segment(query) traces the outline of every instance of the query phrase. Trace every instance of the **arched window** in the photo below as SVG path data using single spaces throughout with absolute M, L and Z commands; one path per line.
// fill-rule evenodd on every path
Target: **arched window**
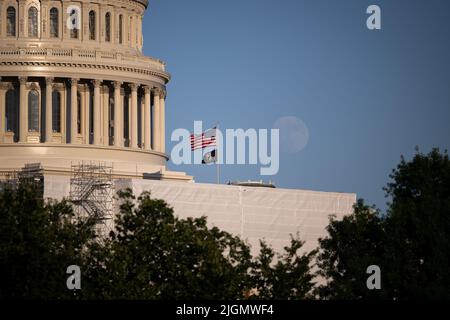
M 18 132 L 18 112 L 19 106 L 18 101 L 17 92 L 15 88 L 11 88 L 6 92 L 5 101 L 6 111 L 5 109 L 6 121 L 6 131 L 9 132 L 13 132 L 17 134 Z
M 59 91 L 55 90 L 52 93 L 52 131 L 56 133 L 60 133 L 61 131 L 61 95 Z
M 16 9 L 13 7 L 8 7 L 7 10 L 7 36 L 16 36 Z
M 123 42 L 123 15 L 121 15 L 123 14 L 119 15 L 119 43 L 122 44 Z
M 58 23 L 59 17 L 59 13 L 57 8 L 52 8 L 50 11 L 50 37 L 57 38 L 59 35 L 59 27 Z
M 89 39 L 91 40 L 95 40 L 96 38 L 96 16 L 95 11 L 91 10 L 89 13 Z
M 28 131 L 37 132 L 39 132 L 39 93 L 35 90 L 34 89 L 28 92 Z
M 38 36 L 38 11 L 36 7 L 30 7 L 28 11 L 28 36 L 30 37 L 37 38 Z
M 105 40 L 106 42 L 110 42 L 111 28 L 111 16 L 109 12 L 105 14 Z
M 81 103 L 81 96 L 80 92 L 77 92 L 77 133 L 80 134 L 81 134 L 82 126 L 82 120 Z

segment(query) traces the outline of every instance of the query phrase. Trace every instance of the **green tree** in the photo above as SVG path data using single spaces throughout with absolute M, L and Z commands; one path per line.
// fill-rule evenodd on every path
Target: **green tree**
M 86 219 L 75 219 L 71 206 L 66 202 L 51 202 L 45 203 L 35 185 L 22 180 L 16 188 L 8 184 L 0 192 L 0 299 L 53 299 L 77 297 L 77 293 L 69 291 L 66 286 L 67 276 L 66 272 L 68 265 L 83 265 L 83 249 L 95 236 L 93 229 L 94 223 Z
M 314 276 L 310 270 L 310 266 L 316 252 L 305 253 L 301 254 L 301 249 L 304 243 L 300 239 L 298 233 L 296 237 L 291 237 L 290 246 L 284 247 L 285 253 L 276 255 L 272 248 L 264 241 L 260 241 L 261 246 L 260 253 L 254 261 L 251 273 L 253 281 L 253 288 L 257 293 L 250 298 L 258 299 L 295 300 L 309 298 L 314 285 L 313 280 Z
M 319 240 L 320 250 L 318 257 L 319 274 L 327 283 L 319 286 L 317 292 L 322 299 L 356 299 L 379 298 L 384 297 L 386 290 L 367 290 L 366 281 L 368 276 L 367 267 L 371 265 L 378 265 L 384 271 L 383 257 L 385 248 L 384 220 L 380 216 L 379 211 L 372 207 L 367 206 L 361 198 L 355 204 L 353 214 L 346 216 L 341 220 L 331 217 L 330 222 L 327 228 L 328 236 Z
M 242 240 L 216 228 L 208 228 L 206 218 L 189 219 L 180 219 L 174 216 L 173 210 L 162 200 L 152 199 L 149 193 L 144 193 L 136 200 L 130 190 L 118 193 L 121 200 L 120 211 L 115 220 L 115 229 L 103 243 L 91 247 L 92 258 L 88 267 L 86 284 L 89 288 L 88 293 L 93 298 L 148 299 L 240 299 L 250 288 L 249 269 L 251 265 L 250 249 Z
M 445 298 L 450 300 L 450 162 L 447 152 L 442 153 L 437 149 L 433 149 L 429 154 L 423 154 L 416 148 L 416 153 L 412 160 L 408 162 L 402 157 L 399 165 L 392 172 L 390 176 L 392 180 L 385 189 L 391 200 L 386 225 L 389 242 L 389 251 L 386 256 L 386 264 L 390 266 L 386 275 L 394 290 L 392 295 L 399 299 L 411 298 L 440 299 Z
M 331 219 L 327 230 L 329 235 L 320 241 L 320 252 L 318 260 L 321 275 L 328 280 L 327 285 L 319 286 L 318 293 L 322 298 L 333 299 L 366 299 L 375 298 L 398 299 L 437 299 L 450 298 L 450 162 L 447 152 L 440 153 L 438 149 L 434 149 L 428 154 L 422 154 L 418 150 L 411 161 L 407 161 L 402 157 L 400 164 L 392 171 L 391 180 L 385 189 L 387 195 L 391 200 L 388 211 L 384 216 L 377 209 L 366 206 L 362 200 L 358 201 L 352 214 L 339 221 Z M 382 290 L 368 290 L 366 286 L 366 268 L 373 264 L 381 268 Z

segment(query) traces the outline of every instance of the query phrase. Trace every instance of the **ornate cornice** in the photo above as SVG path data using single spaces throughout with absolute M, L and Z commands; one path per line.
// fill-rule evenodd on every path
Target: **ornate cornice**
M 29 61 L 0 61 L 0 66 L 15 66 L 19 67 L 23 66 L 38 67 L 49 67 L 62 68 L 69 67 L 78 69 L 81 68 L 86 68 L 100 70 L 107 70 L 114 71 L 110 74 L 113 76 L 115 71 L 124 72 L 129 72 L 147 76 L 155 76 L 161 78 L 167 83 L 170 79 L 170 75 L 166 73 L 156 71 L 130 67 L 124 66 L 112 65 L 94 64 L 86 63 L 64 62 L 51 62 Z
M 145 8 L 149 7 L 148 6 L 148 0 L 132 0 L 139 3 L 143 5 L 144 5 Z

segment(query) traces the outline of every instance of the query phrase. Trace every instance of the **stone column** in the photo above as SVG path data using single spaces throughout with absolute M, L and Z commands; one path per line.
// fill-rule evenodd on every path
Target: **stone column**
M 165 153 L 165 93 L 166 92 L 162 91 L 160 97 L 160 151 L 163 153 Z
M 140 129 L 141 127 L 140 134 L 141 138 L 139 147 L 144 150 L 144 146 L 145 142 L 144 143 L 145 137 L 145 117 L 144 119 L 145 111 L 145 103 L 144 98 L 141 94 L 139 106 L 140 110 Z
M 84 133 L 85 137 L 84 142 L 86 144 L 90 144 L 90 105 L 91 95 L 89 85 L 86 85 L 85 89 L 84 104 L 84 122 L 85 124 L 84 129 Z
M 20 87 L 20 107 L 19 114 L 20 112 L 19 125 L 19 140 L 22 144 L 23 143 L 27 142 L 28 122 L 28 109 L 27 104 L 26 87 L 27 77 L 19 77 Z
M 130 83 L 131 95 L 131 111 L 130 109 L 131 117 L 131 128 L 130 147 L 133 148 L 137 148 L 138 146 L 138 119 L 137 114 L 138 116 L 137 95 L 137 89 L 138 85 L 133 83 L 131 85 Z
M 100 145 L 101 131 L 100 112 L 101 108 L 100 97 L 100 86 L 102 81 L 100 80 L 94 80 L 93 83 L 94 87 L 94 91 L 93 120 L 94 139 L 93 144 L 96 145 Z
M 70 143 L 73 144 L 78 143 L 77 139 L 78 133 L 77 129 L 78 111 L 77 94 L 78 79 L 71 79 L 71 120 Z
M 86 118 L 86 87 L 88 87 L 84 84 L 80 85 L 78 85 L 78 91 L 80 94 L 80 113 L 81 111 L 80 120 L 81 124 L 80 125 L 80 129 L 81 129 L 79 134 L 81 139 L 80 138 L 79 143 L 84 144 L 86 140 L 85 136 L 86 130 L 86 123 L 87 125 Z
M 144 149 L 147 150 L 151 150 L 151 97 L 151 91 L 149 87 L 145 87 L 144 90 L 144 111 L 143 115 L 144 119 L 144 140 L 143 138 L 144 145 Z
M 153 117 L 154 121 L 153 132 L 153 139 L 154 143 L 153 147 L 155 151 L 161 151 L 161 135 L 160 112 L 160 99 L 161 89 L 157 88 L 153 88 Z
M 109 145 L 109 87 L 107 86 L 103 86 L 103 137 L 103 143 L 106 147 L 107 146 Z
M 67 111 L 68 107 L 67 102 L 68 91 L 65 85 L 63 85 L 63 87 L 61 91 L 61 116 L 60 120 L 61 126 L 61 143 L 67 143 L 67 120 L 66 122 L 67 116 Z
M 1 83 L 1 77 L 0 80 L 0 143 L 4 143 L 3 142 L 5 131 L 6 112 L 5 105 L 5 98 L 7 89 L 5 87 L 3 83 Z
M 53 82 L 54 78 L 49 77 L 47 78 L 46 79 L 46 107 L 45 128 L 45 142 L 47 143 L 51 143 L 52 141 L 53 128 L 52 123 L 52 118 L 53 114 L 52 101 Z
M 114 145 L 117 147 L 123 147 L 123 110 L 121 100 L 121 87 L 122 83 L 115 80 L 114 85 Z

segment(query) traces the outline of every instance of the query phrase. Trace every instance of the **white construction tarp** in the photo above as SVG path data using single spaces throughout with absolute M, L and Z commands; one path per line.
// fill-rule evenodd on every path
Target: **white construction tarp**
M 252 251 L 255 255 L 259 249 L 259 240 L 264 239 L 278 252 L 282 252 L 284 246 L 289 244 L 290 234 L 294 235 L 298 232 L 305 243 L 303 250 L 309 251 L 316 248 L 318 238 L 325 236 L 330 214 L 340 218 L 352 212 L 352 207 L 356 200 L 356 194 L 337 193 L 287 189 L 223 185 L 149 180 L 128 179 L 116 181 L 116 190 L 131 188 L 136 196 L 145 191 L 150 191 L 152 197 L 164 199 L 174 210 L 175 214 L 182 218 L 207 216 L 209 224 L 239 236 L 248 241 L 252 247 Z
M 175 214 L 181 218 L 206 216 L 210 226 L 215 226 L 247 240 L 252 247 L 252 253 L 256 254 L 259 250 L 259 240 L 264 239 L 279 253 L 283 252 L 283 247 L 289 244 L 290 235 L 299 232 L 301 239 L 306 242 L 302 250 L 309 251 L 315 249 L 319 238 L 326 236 L 326 227 L 329 222 L 329 216 L 334 215 L 339 219 L 352 212 L 352 207 L 356 200 L 356 194 L 311 191 L 305 190 L 222 185 L 184 182 L 148 180 L 136 179 L 122 179 L 115 181 L 115 192 L 125 188 L 131 188 L 135 195 L 139 195 L 144 191 L 150 191 L 153 198 L 164 199 L 174 210 Z M 45 176 L 44 197 L 49 198 L 60 199 L 69 197 L 70 189 L 70 178 L 62 176 Z

